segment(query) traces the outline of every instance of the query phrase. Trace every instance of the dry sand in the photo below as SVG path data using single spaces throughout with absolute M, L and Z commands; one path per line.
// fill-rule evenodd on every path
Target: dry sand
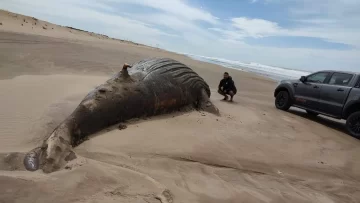
M 110 39 L 106 37 L 74 30 L 1 10 L 0 15 L 0 149 L 0 203 L 59 202 L 69 203 L 80 202 L 181 203 L 215 203 L 222 202 L 235 203 L 244 202 L 248 203 L 309 202 L 319 203 L 346 202 L 360 202 L 360 141 L 344 133 L 343 123 L 323 117 L 308 119 L 305 113 L 296 109 L 285 112 L 274 109 L 272 92 L 277 83 L 251 74 L 229 69 L 239 89 L 234 103 L 220 102 L 221 97 L 215 92 L 224 68 L 218 66 L 196 61 L 184 56 L 148 47 Z M 160 116 L 145 120 L 130 121 L 126 130 L 108 129 L 75 148 L 79 158 L 69 164 L 67 169 L 49 174 L 40 171 L 32 172 L 24 171 L 21 158 L 24 153 L 38 145 L 78 104 L 91 89 L 102 83 L 122 67 L 123 62 L 132 63 L 144 58 L 153 56 L 170 57 L 185 63 L 201 75 L 212 88 L 212 101 L 221 110 L 222 117 L 195 111 Z

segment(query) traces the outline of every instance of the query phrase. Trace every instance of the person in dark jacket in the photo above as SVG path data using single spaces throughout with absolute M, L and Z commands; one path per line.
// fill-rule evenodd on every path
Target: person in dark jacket
M 230 99 L 231 103 L 233 101 L 233 97 L 237 92 L 237 88 L 236 90 L 235 84 L 228 72 L 225 72 L 223 76 L 223 78 L 220 82 L 220 83 L 218 87 L 218 93 L 224 96 L 225 96 L 224 101 L 228 100 L 228 96 L 229 94 L 231 98 Z

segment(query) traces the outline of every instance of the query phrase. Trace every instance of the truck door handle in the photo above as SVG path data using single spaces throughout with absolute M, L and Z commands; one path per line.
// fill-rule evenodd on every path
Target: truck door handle
M 339 91 L 341 92 L 345 90 L 341 88 L 340 88 L 336 90 Z
M 319 87 L 315 85 L 313 88 L 317 88 L 315 89 L 319 88 Z

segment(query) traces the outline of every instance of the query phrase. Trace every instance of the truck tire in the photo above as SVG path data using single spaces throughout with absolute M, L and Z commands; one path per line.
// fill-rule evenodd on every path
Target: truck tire
M 286 111 L 291 107 L 291 99 L 289 93 L 286 91 L 281 91 L 276 95 L 275 104 L 276 108 L 279 109 Z
M 307 110 L 306 111 L 309 116 L 315 117 L 319 115 L 319 114 L 313 111 Z
M 360 139 L 360 111 L 359 111 L 352 113 L 347 119 L 346 124 L 346 128 L 347 130 L 352 136 Z

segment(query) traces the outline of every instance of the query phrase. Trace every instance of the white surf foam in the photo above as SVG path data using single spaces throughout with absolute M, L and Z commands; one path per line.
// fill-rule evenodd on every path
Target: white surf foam
M 196 60 L 198 60 L 216 64 L 229 68 L 230 68 L 243 71 L 252 72 L 277 80 L 288 79 L 297 79 L 303 76 L 310 74 L 310 72 L 299 70 L 290 69 L 272 66 L 266 65 L 261 64 L 252 62 L 253 63 L 246 63 L 238 61 L 235 61 L 224 59 L 212 57 L 203 56 L 188 54 L 184 54 Z

